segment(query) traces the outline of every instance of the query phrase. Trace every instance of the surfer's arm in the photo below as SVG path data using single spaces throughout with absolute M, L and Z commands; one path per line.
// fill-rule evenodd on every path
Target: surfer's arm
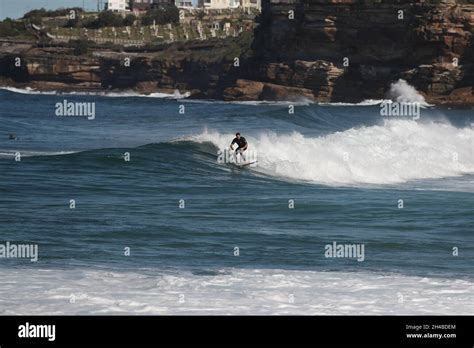
M 241 147 L 242 151 L 245 151 L 247 149 L 248 145 L 248 143 L 245 138 L 242 138 L 243 141 L 245 145 Z

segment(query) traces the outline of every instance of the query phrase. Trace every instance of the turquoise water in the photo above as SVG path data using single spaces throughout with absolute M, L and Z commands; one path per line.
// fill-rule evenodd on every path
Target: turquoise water
M 5 259 L 0 261 L 0 271 L 23 270 L 52 270 L 61 278 L 60 272 L 95 270 L 111 272 L 170 272 L 176 276 L 193 275 L 197 281 L 235 270 L 281 270 L 290 274 L 306 271 L 332 274 L 374 274 L 471 280 L 474 260 L 474 118 L 472 110 L 423 109 L 419 120 L 381 117 L 379 105 L 330 105 L 296 104 L 294 116 L 284 103 L 231 104 L 207 101 L 198 102 L 161 98 L 23 94 L 0 90 L 0 241 L 37 243 L 39 248 L 39 261 L 33 264 L 29 260 Z M 258 157 L 258 167 L 239 168 L 216 160 L 218 151 L 227 147 L 237 130 L 243 134 Z M 83 117 L 59 117 L 55 115 L 55 103 L 64 101 L 95 102 L 96 116 L 93 121 Z M 348 258 L 326 258 L 325 245 L 335 242 L 364 244 L 366 257 L 363 262 Z M 21 163 L 14 160 L 14 152 L 22 153 Z M 130 163 L 122 159 L 125 152 L 131 153 Z M 76 209 L 69 208 L 70 199 L 75 199 Z M 179 105 L 185 105 L 185 114 L 179 114 Z M 7 139 L 10 133 L 16 133 L 17 140 Z M 453 247 L 459 248 L 459 256 L 453 256 Z M 130 256 L 124 256 L 124 248 L 130 248 Z M 294 209 L 289 208 L 289 200 L 294 201 Z M 398 208 L 400 198 L 403 202 L 403 209 Z

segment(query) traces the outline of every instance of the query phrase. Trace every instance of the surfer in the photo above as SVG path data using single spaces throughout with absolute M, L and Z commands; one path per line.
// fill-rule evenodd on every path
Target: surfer
M 236 143 L 238 146 L 238 147 L 235 151 L 234 156 L 235 154 L 235 158 L 237 161 L 237 156 L 239 153 L 243 161 L 245 161 L 245 158 L 243 153 L 247 150 L 248 146 L 248 144 L 245 138 L 241 136 L 239 132 L 238 133 L 237 131 L 236 136 L 233 140 L 230 146 L 231 149 L 233 149 L 233 145 Z

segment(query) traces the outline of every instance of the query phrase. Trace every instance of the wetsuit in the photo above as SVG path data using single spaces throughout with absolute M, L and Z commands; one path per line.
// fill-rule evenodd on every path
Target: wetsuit
M 231 144 L 232 145 L 237 142 L 238 148 L 235 150 L 241 152 L 245 151 L 245 149 L 242 149 L 246 147 L 247 143 L 246 139 L 244 137 L 240 137 L 240 139 L 236 138 L 234 138 Z
M 234 138 L 231 144 L 232 145 L 235 143 L 237 143 L 238 147 L 235 151 L 235 156 L 237 156 L 237 154 L 240 154 L 243 161 L 244 160 L 245 162 L 245 158 L 243 154 L 243 153 L 246 149 L 248 144 L 245 138 L 241 136 L 239 140 L 236 136 L 236 138 Z M 237 160 L 237 157 L 234 158 Z

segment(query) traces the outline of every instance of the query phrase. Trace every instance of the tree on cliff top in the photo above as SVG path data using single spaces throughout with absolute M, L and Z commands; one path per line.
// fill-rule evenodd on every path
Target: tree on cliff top
M 130 25 L 132 25 L 135 19 L 135 16 L 131 14 L 124 18 L 122 16 L 111 11 L 102 11 L 96 19 L 89 23 L 84 26 L 92 29 L 96 29 L 104 27 L 120 27 Z
M 145 15 L 142 17 L 141 22 L 142 25 L 152 25 L 155 20 L 156 25 L 157 24 L 179 23 L 179 9 L 175 6 L 165 6 L 147 11 Z
M 75 11 L 77 13 L 83 12 L 83 9 L 79 7 L 73 7 L 71 8 L 62 8 L 54 10 L 47 10 L 43 8 L 39 9 L 35 9 L 28 12 L 24 14 L 23 18 L 26 19 L 36 18 L 55 17 L 65 16 L 69 15 L 71 11 Z
M 11 37 L 23 34 L 27 33 L 26 32 L 24 26 L 21 22 L 15 21 L 7 17 L 4 21 L 0 21 L 0 37 Z
M 54 17 L 61 17 L 68 16 L 74 10 L 76 14 L 83 12 L 83 9 L 78 7 L 74 7 L 70 8 L 62 8 L 54 10 L 47 10 L 43 8 L 39 9 L 35 9 L 28 12 L 24 14 L 23 19 L 27 19 L 31 24 L 41 25 L 43 18 Z

